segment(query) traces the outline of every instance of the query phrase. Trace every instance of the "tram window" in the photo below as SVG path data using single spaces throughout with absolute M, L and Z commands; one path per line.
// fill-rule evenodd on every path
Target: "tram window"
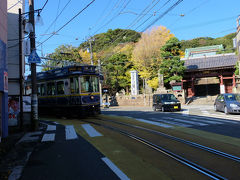
M 62 81 L 58 81 L 57 84 L 57 94 L 60 95 L 64 94 L 64 82 Z
M 70 80 L 70 89 L 72 94 L 77 93 L 79 93 L 79 84 L 78 77 L 71 77 Z
M 38 93 L 36 94 L 41 95 L 41 89 L 40 85 L 37 85 Z
M 41 95 L 44 96 L 46 94 L 45 89 L 45 84 L 41 84 Z
M 45 88 L 44 84 L 39 84 L 38 87 L 38 95 L 43 96 L 45 95 Z
M 54 82 L 49 82 L 51 83 L 47 83 L 47 95 L 55 95 L 55 86 Z
M 99 88 L 98 77 L 92 76 L 82 76 L 80 79 L 81 87 L 81 91 L 82 93 L 87 92 L 99 92 Z
M 91 77 L 92 80 L 92 84 L 93 92 L 99 92 L 99 84 L 98 77 L 91 76 L 93 77 Z

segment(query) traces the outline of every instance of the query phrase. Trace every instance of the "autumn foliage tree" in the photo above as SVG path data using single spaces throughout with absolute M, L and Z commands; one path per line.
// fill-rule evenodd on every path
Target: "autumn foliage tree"
M 159 26 L 146 31 L 146 32 L 142 33 L 141 37 L 139 41 L 136 45 L 133 51 L 133 55 L 132 60 L 134 64 L 134 65 L 139 72 L 139 74 L 142 78 L 146 80 L 150 80 L 148 84 L 151 86 L 154 84 L 154 89 L 157 83 L 154 81 L 158 81 L 157 76 L 158 71 L 159 69 L 159 65 L 161 62 L 161 47 L 165 45 L 165 44 L 170 38 L 174 36 L 174 35 L 170 33 L 170 30 L 163 26 Z

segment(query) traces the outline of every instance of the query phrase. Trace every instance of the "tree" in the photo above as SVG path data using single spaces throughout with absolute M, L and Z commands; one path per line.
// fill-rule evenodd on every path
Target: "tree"
M 79 53 L 78 49 L 70 45 L 62 45 L 55 49 L 55 52 L 52 53 L 47 56 L 48 58 L 55 59 L 53 60 L 48 60 L 46 63 L 46 67 L 42 68 L 42 72 L 43 71 L 49 70 L 54 68 L 59 67 L 65 66 L 67 61 L 72 62 L 82 62 L 82 58 Z M 58 60 L 59 61 L 54 61 L 54 60 Z M 64 61 L 61 61 L 62 60 Z
M 162 51 L 161 55 L 162 59 L 162 63 L 160 65 L 160 73 L 163 74 L 164 78 L 164 83 L 168 86 L 170 81 L 175 80 L 175 81 L 179 81 L 182 80 L 185 68 L 184 65 L 184 61 L 182 61 L 181 62 L 180 57 L 182 53 L 180 49 L 181 49 L 181 46 L 179 41 L 175 36 L 168 41 L 166 43 L 161 49 Z
M 157 79 L 156 79 L 159 68 L 159 64 L 161 63 L 161 48 L 170 38 L 174 36 L 166 27 L 160 26 L 147 31 L 143 33 L 142 32 L 141 38 L 136 45 L 133 51 L 133 55 L 132 60 L 141 77 L 142 78 L 146 80 L 150 80 L 152 81 L 148 81 L 150 86 L 154 89 L 153 84 L 156 84 Z
M 81 49 L 79 50 L 78 51 L 78 52 L 81 57 L 81 61 L 80 62 L 84 64 L 91 64 L 91 56 L 90 51 L 89 53 L 86 49 L 85 51 Z M 96 53 L 92 53 L 93 55 L 93 62 L 96 66 L 97 62 L 97 58 Z
M 137 32 L 132 30 L 126 29 L 116 29 L 114 30 L 110 29 L 105 33 L 101 33 L 94 36 L 93 37 L 94 41 L 92 43 L 93 52 L 99 52 L 107 49 L 110 47 L 114 47 L 121 43 L 136 42 L 137 42 L 140 37 L 140 33 Z M 79 48 L 81 49 L 85 49 L 89 47 L 89 42 L 87 41 L 83 42 L 85 43 L 80 44 Z
M 105 78 L 103 86 L 107 86 L 111 89 L 109 89 L 111 95 L 114 95 L 121 90 L 126 88 L 130 86 L 130 82 L 131 78 L 129 78 L 130 76 L 130 72 L 132 65 L 132 63 L 127 59 L 127 55 L 126 55 L 122 53 L 118 53 L 111 56 L 106 62 L 105 60 L 103 68 L 104 70 L 104 74 Z

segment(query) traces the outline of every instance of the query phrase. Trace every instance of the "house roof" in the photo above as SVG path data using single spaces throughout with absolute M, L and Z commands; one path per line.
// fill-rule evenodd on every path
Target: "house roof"
M 233 53 L 229 54 L 225 54 L 210 56 L 185 59 L 187 58 L 181 59 L 185 61 L 185 62 L 184 66 L 186 67 L 186 71 L 192 71 L 208 69 L 215 69 L 231 67 L 232 68 L 235 66 L 238 59 L 236 55 Z

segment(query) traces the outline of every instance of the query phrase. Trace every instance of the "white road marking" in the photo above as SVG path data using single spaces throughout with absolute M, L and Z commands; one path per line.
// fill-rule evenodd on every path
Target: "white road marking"
M 190 127 L 193 125 L 189 125 L 182 123 L 176 122 L 167 120 L 154 118 L 150 118 L 153 120 L 166 123 L 169 124 L 180 126 L 185 127 Z
M 83 124 L 82 126 L 86 132 L 87 132 L 90 137 L 94 137 L 101 136 L 103 135 L 96 130 L 89 124 Z
M 44 134 L 43 139 L 42 137 L 42 142 L 53 141 L 55 140 L 55 133 L 51 134 Z
M 130 180 L 130 178 L 129 178 L 115 165 L 111 160 L 106 157 L 102 158 L 101 158 L 112 171 L 122 180 Z
M 22 166 L 18 166 L 14 167 L 11 173 L 8 178 L 8 180 L 16 180 L 20 178 L 24 167 L 24 165 L 20 165 Z M 27 160 L 28 162 L 30 156 L 32 152 L 28 152 L 27 155 L 26 160 L 25 158 L 25 163 L 27 163 Z
M 217 119 L 220 117 L 196 117 L 194 118 L 201 119 L 205 119 L 212 120 L 218 122 L 230 123 L 235 124 L 239 124 L 239 122 L 231 121 L 232 120 L 228 120 L 224 119 L 226 120 L 222 119 Z
M 223 123 L 215 121 L 206 120 L 195 118 L 191 118 L 191 120 L 194 120 L 206 123 L 213 124 L 223 124 Z
M 181 114 L 183 116 L 189 116 L 189 109 L 185 110 L 183 110 Z
M 66 127 L 65 125 L 65 130 L 66 138 L 67 140 L 76 139 L 78 138 L 73 125 L 67 125 Z
M 36 132 L 26 133 L 17 143 L 17 144 L 25 141 L 26 142 L 33 141 L 37 141 L 39 138 L 40 137 L 36 135 L 40 135 L 43 133 L 39 131 Z
M 166 124 L 165 124 L 151 121 L 143 119 L 136 119 L 137 121 L 144 122 L 146 123 L 155 125 L 166 128 L 171 128 L 174 127 Z
M 206 115 L 209 115 L 210 113 L 208 111 L 204 110 L 202 110 L 202 113 Z
M 47 130 L 45 131 L 55 131 L 56 130 L 56 126 L 54 125 L 47 125 Z
M 188 120 L 180 119 L 169 117 L 165 117 L 163 118 L 175 121 L 183 122 L 189 124 L 201 126 L 207 126 L 208 124 L 196 122 L 193 122 Z

